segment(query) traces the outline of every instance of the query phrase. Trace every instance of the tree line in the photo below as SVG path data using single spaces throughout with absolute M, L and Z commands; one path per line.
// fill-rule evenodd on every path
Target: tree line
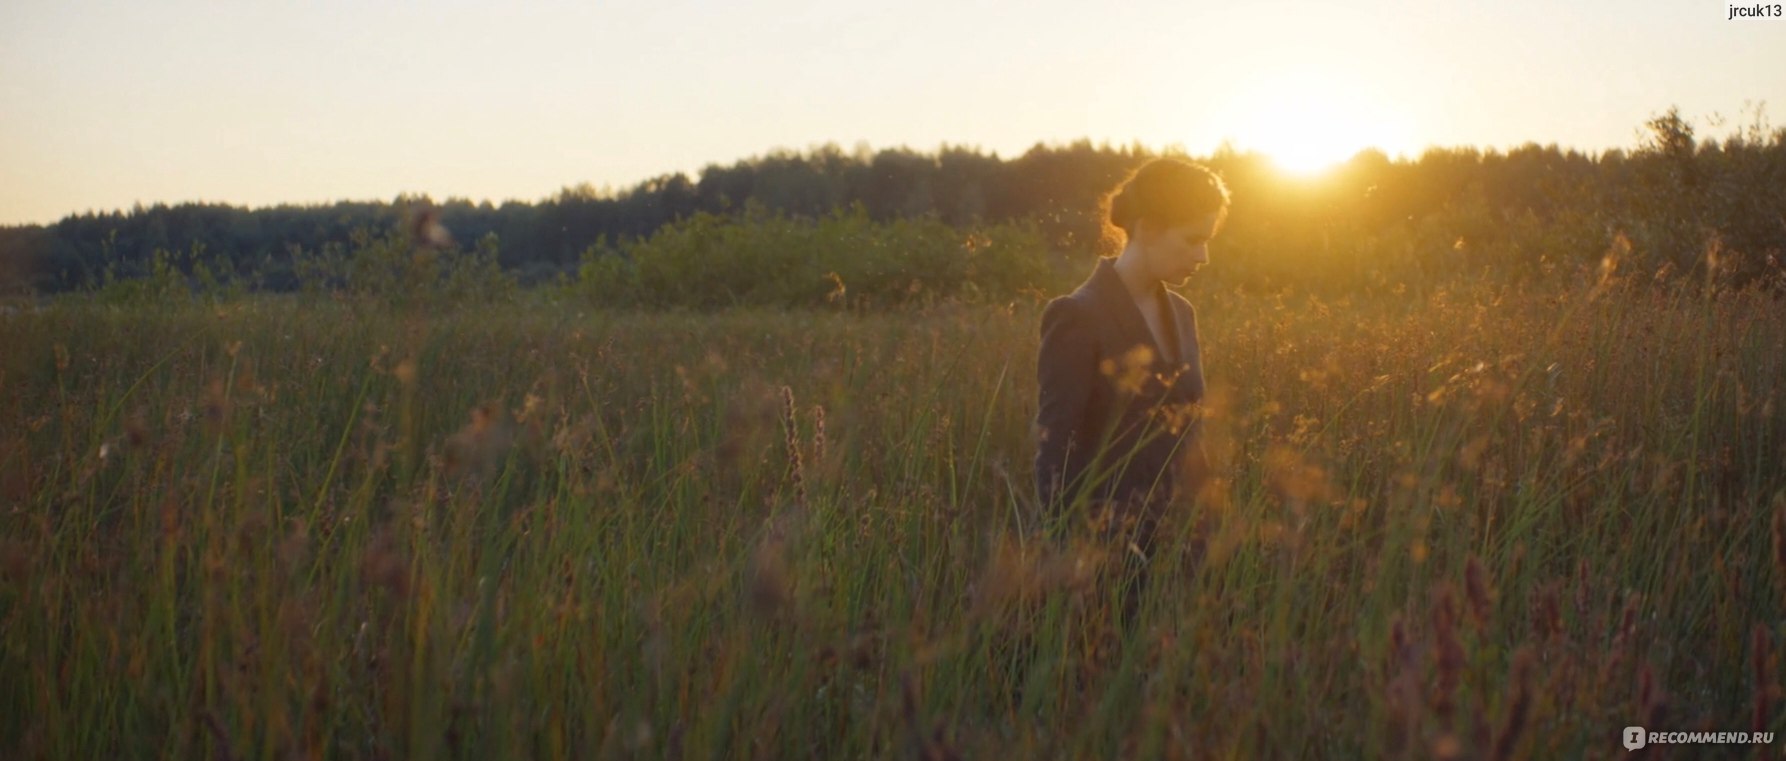
M 155 267 L 203 268 L 206 275 L 272 291 L 296 290 L 305 261 L 366 239 L 367 232 L 401 229 L 425 213 L 465 249 L 475 246 L 523 286 L 549 281 L 605 256 L 623 257 L 653 235 L 696 217 L 740 217 L 748 206 L 793 219 L 818 220 L 847 209 L 878 223 L 920 219 L 960 229 L 1018 223 L 1038 230 L 1044 253 L 1066 266 L 1106 248 L 1097 214 L 1097 198 L 1132 168 L 1161 153 L 1138 144 L 1123 146 L 1079 141 L 1063 145 L 1038 144 L 1012 159 L 957 145 L 926 153 L 906 148 L 844 150 L 832 143 L 802 151 L 780 150 L 699 171 L 663 175 L 617 191 L 581 185 L 534 203 L 401 196 L 388 201 L 257 208 L 191 203 L 74 214 L 48 225 L 0 227 L 0 282 L 9 290 L 55 293 L 151 274 Z M 1686 275 L 1716 271 L 1741 280 L 1777 276 L 1786 250 L 1786 129 L 1770 129 L 1759 115 L 1720 138 L 1701 137 L 1675 108 L 1646 122 L 1636 146 L 1593 154 L 1532 142 L 1514 149 L 1433 148 L 1405 160 L 1367 149 L 1324 175 L 1306 180 L 1283 174 L 1263 155 L 1223 148 L 1195 159 L 1223 175 L 1235 201 L 1219 250 L 1245 265 L 1231 271 L 1260 283 L 1314 277 L 1340 280 L 1488 267 L 1529 274 L 1621 256 L 1632 266 Z

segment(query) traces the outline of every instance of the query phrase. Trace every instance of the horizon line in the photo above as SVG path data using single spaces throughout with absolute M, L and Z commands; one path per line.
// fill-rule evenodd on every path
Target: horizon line
M 942 141 L 933 149 L 914 148 L 910 143 L 886 144 L 877 147 L 862 139 L 846 148 L 836 140 L 808 143 L 803 149 L 781 144 L 727 162 L 711 161 L 692 171 L 679 169 L 656 173 L 627 183 L 605 182 L 598 186 L 587 180 L 564 184 L 557 191 L 530 199 L 510 196 L 502 198 L 446 194 L 437 200 L 434 192 L 402 189 L 383 197 L 339 197 L 323 200 L 293 200 L 258 204 L 190 197 L 177 200 L 133 201 L 129 207 L 76 209 L 47 221 L 0 221 L 0 228 L 47 227 L 74 217 L 131 214 L 158 207 L 219 206 L 250 212 L 294 207 L 313 208 L 345 204 L 393 204 L 405 198 L 425 199 L 442 205 L 461 201 L 474 206 L 488 205 L 499 208 L 512 203 L 538 205 L 587 186 L 596 192 L 598 198 L 607 199 L 655 180 L 682 175 L 697 183 L 708 170 L 790 155 L 809 157 L 833 148 L 855 159 L 891 151 L 903 151 L 936 157 L 949 150 L 966 150 L 1008 163 L 1036 150 L 1062 150 L 1085 144 L 1100 150 L 1124 150 L 1137 147 L 1154 155 L 1178 155 L 1194 160 L 1210 160 L 1233 156 L 1272 161 L 1271 153 L 1256 146 L 1241 146 L 1236 138 L 1225 135 L 1210 151 L 1192 154 L 1182 143 L 1150 144 L 1139 139 L 1119 140 L 1082 137 L 1060 140 L 1039 139 L 1008 157 L 975 143 Z M 1584 148 L 1530 139 L 1521 142 L 1497 145 L 1428 143 L 1416 149 L 1390 150 L 1373 144 L 1361 147 L 1348 156 L 1310 174 L 1285 170 L 1285 174 L 1311 181 L 1357 159 L 1361 155 L 1373 152 L 1382 154 L 1391 164 L 1417 163 L 1432 152 L 1477 152 L 1485 156 L 1502 155 L 1525 149 L 1554 150 L 1564 155 L 1577 154 L 1597 162 L 1614 151 L 1628 156 L 1643 145 Z M 1738 135 L 1728 135 L 1721 139 L 1696 136 L 1696 144 L 1722 144 Z M 1786 127 L 1771 127 L 1766 136 L 1786 132 Z M 1641 126 L 1633 131 L 1641 136 Z

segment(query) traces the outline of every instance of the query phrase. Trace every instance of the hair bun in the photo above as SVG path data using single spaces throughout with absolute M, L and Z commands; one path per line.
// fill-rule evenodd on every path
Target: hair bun
M 1229 198 L 1227 187 L 1220 177 L 1206 167 L 1178 158 L 1155 158 L 1129 173 L 1118 186 L 1100 197 L 1100 208 L 1106 217 L 1100 237 L 1100 246 L 1106 249 L 1119 248 L 1132 236 L 1140 219 L 1147 218 L 1150 222 L 1167 228 L 1197 219 L 1212 212 L 1216 213 L 1218 227 L 1226 214 Z
M 1126 185 L 1120 191 L 1113 196 L 1110 202 L 1109 216 L 1111 224 L 1128 231 L 1134 222 L 1136 214 L 1135 206 L 1136 201 L 1130 186 Z

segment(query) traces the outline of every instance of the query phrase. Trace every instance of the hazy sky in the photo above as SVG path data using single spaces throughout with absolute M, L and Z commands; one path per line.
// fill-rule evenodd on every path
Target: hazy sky
M 1372 143 L 1398 154 L 1432 144 L 1510 147 L 1532 140 L 1595 151 L 1635 145 L 1641 122 L 1675 104 L 1705 132 L 1715 112 L 1735 123 L 1748 101 L 1768 103 L 1773 126 L 1786 122 L 1786 19 L 1729 19 L 1724 0 L 1498 0 L 1494 2 L 1049 2 L 780 0 L 547 3 L 236 0 L 229 2 L 85 2 L 81 0 L 0 0 L 0 223 L 48 222 L 74 211 L 196 200 L 249 204 L 390 198 L 403 191 L 474 198 L 536 200 L 582 182 L 620 187 L 654 176 L 822 142 L 934 150 L 942 143 L 975 146 L 1010 158 L 1036 143 L 1088 138 L 1210 153 L 1224 138 L 1282 156 L 1287 163 L 1316 163 Z

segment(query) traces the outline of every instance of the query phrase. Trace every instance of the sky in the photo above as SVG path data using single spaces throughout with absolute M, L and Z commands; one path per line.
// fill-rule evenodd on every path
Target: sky
M 249 205 L 390 199 L 401 193 L 531 202 L 583 183 L 620 189 L 652 177 L 789 149 L 970 146 L 1011 158 L 1034 145 L 1081 139 L 1210 154 L 1222 143 L 1272 154 L 1287 169 L 1313 170 L 1368 145 L 1409 157 L 1432 145 L 1508 149 L 1531 141 L 1591 152 L 1636 147 L 1643 122 L 1675 105 L 1703 134 L 1726 135 L 1764 103 L 1769 126 L 1786 123 L 1786 18 L 1730 19 L 1725 0 L 1570 0 L 1287 2 L 1053 2 L 779 0 L 596 2 L 427 2 L 300 0 L 167 1 L 7 0 L 0 2 L 0 224 L 47 223 L 76 212 L 191 200 Z

